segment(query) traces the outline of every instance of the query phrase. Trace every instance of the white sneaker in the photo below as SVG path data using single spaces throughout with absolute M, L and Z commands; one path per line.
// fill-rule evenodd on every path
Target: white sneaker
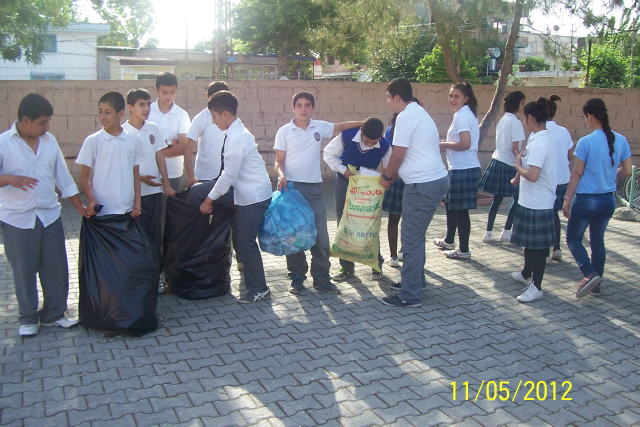
M 443 254 L 444 254 L 446 258 L 459 260 L 460 259 L 470 259 L 471 257 L 471 251 L 470 251 L 466 253 L 462 252 L 458 249 L 451 251 L 444 251 Z
M 433 244 L 439 248 L 449 250 L 454 250 L 456 247 L 455 243 L 450 244 L 445 241 L 444 239 L 440 239 L 436 238 L 437 239 L 433 239 Z
M 403 259 L 403 252 L 401 249 L 399 252 L 398 250 L 397 256 L 398 260 L 402 261 Z
M 522 303 L 527 303 L 535 301 L 543 297 L 543 292 L 537 289 L 532 282 L 524 293 L 517 297 L 517 300 Z
M 511 275 L 512 279 L 517 282 L 521 283 L 528 286 L 531 285 L 532 281 L 530 279 L 526 279 L 522 276 L 521 272 L 512 272 Z
M 493 234 L 493 231 L 486 231 L 484 236 L 483 238 L 483 242 L 489 243 L 492 242 L 496 242 L 500 241 L 500 237 L 497 236 Z
M 562 257 L 562 251 L 559 249 L 555 250 L 553 250 L 551 258 L 555 260 L 560 260 Z
M 501 241 L 510 242 L 510 241 L 512 234 L 511 230 L 508 230 L 504 229 L 501 234 L 500 239 Z
M 244 266 L 242 262 L 240 262 L 236 261 L 236 266 L 238 271 L 244 271 Z
M 159 283 L 158 288 L 158 294 L 162 294 L 166 293 L 166 289 L 163 283 Z
M 18 331 L 20 336 L 34 336 L 37 334 L 38 330 L 38 326 L 35 324 L 30 324 L 28 325 L 22 325 L 19 327 L 19 331 Z
M 387 260 L 387 264 L 392 267 L 398 267 L 399 265 L 398 257 L 388 257 Z
M 70 318 L 66 316 L 65 316 L 52 323 L 41 323 L 41 326 L 49 327 L 50 326 L 55 326 L 65 328 L 69 328 L 75 326 L 79 323 L 79 319 L 77 318 Z
M 546 265 L 550 265 L 552 262 L 552 257 L 546 257 Z

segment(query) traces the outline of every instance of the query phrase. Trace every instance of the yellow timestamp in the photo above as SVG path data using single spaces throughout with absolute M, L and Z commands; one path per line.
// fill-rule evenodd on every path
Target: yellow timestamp
M 571 381 L 565 381 L 560 384 L 555 381 L 548 383 L 545 381 L 528 381 L 524 382 L 520 380 L 514 392 L 509 388 L 510 381 L 487 381 L 483 380 L 480 386 L 475 393 L 475 398 L 473 398 L 474 390 L 471 390 L 471 396 L 475 402 L 480 397 L 485 397 L 487 400 L 492 401 L 499 399 L 503 401 L 510 400 L 514 402 L 519 392 L 523 395 L 523 401 L 528 401 L 563 400 L 570 401 L 573 399 L 568 396 L 572 388 Z M 452 396 L 454 401 L 460 398 L 464 400 L 470 400 L 470 387 L 468 381 L 463 382 L 459 389 L 457 381 L 451 382 L 452 390 Z

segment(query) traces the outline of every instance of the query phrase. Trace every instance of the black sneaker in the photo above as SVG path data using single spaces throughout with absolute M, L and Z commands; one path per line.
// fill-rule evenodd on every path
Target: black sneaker
M 400 291 L 402 289 L 401 282 L 396 282 L 389 285 L 391 289 Z M 421 290 L 425 290 L 427 289 L 427 285 L 426 283 L 422 283 L 422 285 Z
M 260 291 L 252 290 L 248 292 L 243 296 L 238 299 L 238 302 L 242 304 L 248 304 L 255 303 L 259 301 L 270 297 L 270 290 L 268 287 Z
M 594 272 L 583 279 L 576 294 L 576 298 L 582 298 L 588 295 L 594 287 L 595 287 L 601 282 L 601 277 Z
M 590 293 L 591 295 L 595 297 L 599 297 L 603 294 L 601 294 L 601 288 L 599 283 L 598 285 L 593 288 Z
M 334 284 L 330 281 L 323 283 L 315 283 L 314 282 L 313 287 L 324 292 L 339 294 L 341 293 L 340 289 Z
M 289 292 L 296 294 L 300 294 L 301 293 L 306 289 L 302 280 L 293 280 L 290 285 Z
M 381 301 L 384 305 L 396 307 L 407 307 L 411 308 L 420 307 L 422 303 L 410 303 L 406 302 L 403 300 L 397 295 L 393 295 L 393 296 L 386 297 L 381 299 Z

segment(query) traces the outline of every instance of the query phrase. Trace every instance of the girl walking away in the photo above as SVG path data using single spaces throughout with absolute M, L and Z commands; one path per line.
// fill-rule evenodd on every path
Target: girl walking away
M 525 96 L 520 90 L 508 94 L 504 99 L 504 115 L 498 123 L 496 129 L 496 147 L 491 160 L 480 182 L 480 190 L 494 195 L 493 201 L 490 207 L 486 231 L 483 238 L 483 242 L 510 241 L 511 235 L 511 230 L 518 202 L 519 188 L 511 184 L 511 180 L 516 176 L 515 161 L 516 153 L 522 149 L 521 143 L 526 139 L 522 122 L 518 119 L 517 114 L 522 113 L 525 105 Z M 514 197 L 509 210 L 504 228 L 500 236 L 494 235 L 493 230 L 494 224 L 500 205 L 505 197 Z
M 555 147 L 557 158 L 557 175 L 556 200 L 554 206 L 554 216 L 555 238 L 553 249 L 551 256 L 546 259 L 547 264 L 550 264 L 552 259 L 557 260 L 562 259 L 562 252 L 560 248 L 561 225 L 559 216 L 559 212 L 562 208 L 570 176 L 569 162 L 573 159 L 573 143 L 569 131 L 552 120 L 556 114 L 557 108 L 556 102 L 562 99 L 556 95 L 551 95 L 547 102 L 547 108 L 549 116 L 545 126 L 550 130 L 555 142 Z
M 584 277 L 576 294 L 577 299 L 592 293 L 595 297 L 600 295 L 600 283 L 602 279 L 606 257 L 604 234 L 615 207 L 616 178 L 623 178 L 631 175 L 632 168 L 630 147 L 625 137 L 611 130 L 605 102 L 598 98 L 594 98 L 587 101 L 583 107 L 583 112 L 587 126 L 594 132 L 580 139 L 576 145 L 574 153 L 576 159 L 564 200 L 563 213 L 568 219 L 566 234 L 567 245 L 580 268 Z M 582 239 L 587 226 L 590 230 L 591 259 L 582 243 Z
M 477 116 L 477 101 L 471 85 L 467 82 L 453 85 L 448 96 L 451 109 L 455 112 L 452 123 L 448 131 L 446 141 L 440 142 L 440 150 L 445 151 L 448 163 L 450 182 L 450 189 L 445 198 L 447 225 L 447 236 L 443 239 L 434 239 L 434 244 L 443 249 L 450 249 L 443 253 L 447 258 L 456 259 L 468 259 L 472 257 L 469 248 L 470 225 L 469 209 L 476 209 L 478 185 L 481 170 L 477 154 L 479 139 L 479 126 Z M 455 249 L 454 240 L 457 229 L 459 238 L 459 247 Z
M 394 267 L 399 267 L 399 260 L 402 260 L 402 252 L 397 250 L 398 233 L 402 210 L 402 199 L 404 188 L 404 181 L 399 177 L 385 192 L 382 206 L 382 210 L 388 212 L 388 227 L 387 232 L 390 252 L 390 256 L 387 260 L 388 265 Z M 394 114 L 390 125 L 386 131 L 385 138 L 389 141 L 393 141 L 395 126 L 395 122 L 398 114 Z
M 531 132 L 525 155 L 522 150 L 516 154 L 515 165 L 518 174 L 514 180 L 515 184 L 521 176 L 518 205 L 515 216 L 511 243 L 524 247 L 525 266 L 522 271 L 512 273 L 512 278 L 528 286 L 524 293 L 516 298 L 524 304 L 543 298 L 541 283 L 544 275 L 546 258 L 554 241 L 553 207 L 556 199 L 557 173 L 557 158 L 554 146 L 555 142 L 550 131 L 545 128 L 548 115 L 546 99 L 540 98 L 535 102 L 528 103 L 524 108 L 525 126 Z

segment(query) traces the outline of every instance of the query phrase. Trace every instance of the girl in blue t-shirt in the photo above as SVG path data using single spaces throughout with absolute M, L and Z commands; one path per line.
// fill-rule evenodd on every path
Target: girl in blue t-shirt
M 594 98 L 587 101 L 583 107 L 583 112 L 587 126 L 594 131 L 579 140 L 574 150 L 575 162 L 566 194 L 564 198 L 563 213 L 565 217 L 569 218 L 566 233 L 567 244 L 584 276 L 576 294 L 577 299 L 592 293 L 597 297 L 600 293 L 600 283 L 602 279 L 606 257 L 604 242 L 604 233 L 616 207 L 615 193 L 616 189 L 616 178 L 623 178 L 631 175 L 632 168 L 630 147 L 625 137 L 611 130 L 605 102 L 598 98 Z M 587 226 L 590 230 L 591 259 L 582 243 L 582 239 Z

